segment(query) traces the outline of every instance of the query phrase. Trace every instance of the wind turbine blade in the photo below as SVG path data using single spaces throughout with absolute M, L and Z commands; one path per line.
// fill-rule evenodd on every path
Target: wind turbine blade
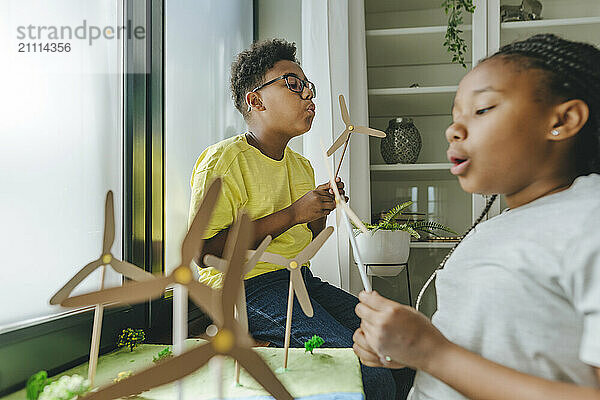
M 69 296 L 73 289 L 98 267 L 103 264 L 100 258 L 89 263 L 80 270 L 58 291 L 54 295 L 50 300 L 50 304 L 55 305 L 60 304 Z
M 215 290 L 195 280 L 191 280 L 186 286 L 188 290 L 188 294 L 192 301 L 203 310 L 206 314 L 210 316 L 214 323 L 218 325 L 222 325 L 223 319 L 219 305 L 215 303 L 218 298 L 215 295 Z
M 183 353 L 181 355 L 162 361 L 158 364 L 119 382 L 105 387 L 96 392 L 92 392 L 84 397 L 87 400 L 106 400 L 119 399 L 145 391 L 155 387 L 176 381 L 190 374 L 198 369 L 205 364 L 211 358 L 216 355 L 211 342 Z
M 286 267 L 289 265 L 290 260 L 278 254 L 268 252 L 264 252 L 260 257 L 260 261 L 266 262 Z M 254 255 L 255 251 L 251 251 L 253 252 Z
M 342 134 L 341 133 L 332 145 L 327 152 L 327 157 L 331 156 L 335 151 L 339 148 L 348 140 L 350 135 L 350 131 L 347 129 L 345 129 Z
M 226 272 L 228 264 L 227 260 L 219 258 L 219 257 L 209 254 L 208 254 L 204 256 L 204 262 L 205 266 L 214 268 L 219 271 L 222 272 Z
M 110 253 L 110 250 L 114 241 L 115 234 L 114 215 L 113 192 L 109 190 L 106 195 L 105 208 L 105 224 L 104 228 L 103 249 L 103 255 Z
M 346 213 L 349 218 L 350 218 L 357 228 L 361 230 L 364 234 L 368 233 L 368 231 L 366 227 L 358 217 L 353 211 L 347 204 L 347 203 L 344 202 L 340 204 L 342 209 L 341 211 Z M 352 232 L 348 232 L 349 235 L 353 234 Z
M 360 134 L 365 134 L 376 137 L 382 138 L 386 137 L 386 136 L 385 132 L 367 127 L 361 126 L 355 126 L 355 132 L 362 133 Z
M 245 292 L 245 288 L 243 287 L 240 293 L 237 304 L 236 303 L 237 317 L 239 323 L 244 330 L 248 333 L 248 323 L 247 306 Z
M 253 226 L 248 214 L 242 212 L 235 224 L 234 229 L 230 233 L 226 246 L 230 250 L 225 252 L 230 253 L 229 260 L 229 265 L 223 282 L 222 297 L 222 309 L 224 324 L 227 325 L 233 320 L 234 314 L 234 306 L 239 296 L 240 290 L 243 284 L 243 265 L 251 239 L 253 232 Z M 233 242 L 233 249 L 230 247 Z M 238 234 L 230 235 L 235 232 Z
M 134 265 L 127 262 L 112 258 L 110 264 L 115 271 L 121 274 L 130 279 L 137 281 L 145 281 L 156 278 L 152 274 Z
M 349 115 L 344 96 L 340 93 L 339 98 L 340 108 L 343 122 L 344 122 L 346 126 L 350 125 L 350 119 Z
M 137 303 L 160 296 L 168 285 L 174 281 L 170 276 L 157 278 L 148 281 L 125 284 L 123 286 L 105 289 L 65 299 L 60 305 L 67 307 L 81 307 L 99 304 L 114 303 Z
M 269 234 L 261 243 L 256 250 L 248 250 L 247 253 L 248 261 L 244 264 L 243 273 L 245 275 L 251 271 L 260 259 L 265 250 L 271 242 L 271 237 Z M 226 272 L 228 264 L 227 260 L 218 257 L 210 254 L 206 254 L 204 258 L 204 263 L 206 266 L 214 268 L 221 272 Z
M 229 352 L 232 357 L 240 363 L 248 373 L 272 395 L 276 400 L 293 400 L 294 398 L 277 378 L 273 372 L 261 357 L 251 349 L 236 347 Z
M 313 258 L 316 253 L 317 253 L 333 232 L 334 228 L 330 226 L 326 228 L 318 234 L 316 238 L 307 245 L 295 258 L 299 265 L 301 265 Z
M 220 178 L 216 178 L 209 187 L 196 214 L 184 239 L 181 248 L 181 264 L 188 267 L 193 257 L 201 253 L 203 243 L 202 236 L 208 224 L 221 189 L 222 182 Z
M 265 238 L 254 252 L 249 258 L 244 267 L 243 274 L 245 275 L 251 271 L 258 262 L 264 253 L 271 242 L 273 238 L 269 235 L 265 237 Z
M 302 278 L 300 267 L 296 268 L 297 269 L 290 270 L 290 278 L 292 281 L 292 286 L 301 307 L 306 316 L 311 317 L 314 315 L 313 309 L 305 284 L 304 280 Z

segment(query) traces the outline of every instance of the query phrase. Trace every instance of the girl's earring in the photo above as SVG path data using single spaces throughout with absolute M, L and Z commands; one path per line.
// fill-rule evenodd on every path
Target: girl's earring
M 555 129 L 554 128 L 551 132 L 552 135 L 554 136 L 558 136 L 560 134 L 559 130 Z

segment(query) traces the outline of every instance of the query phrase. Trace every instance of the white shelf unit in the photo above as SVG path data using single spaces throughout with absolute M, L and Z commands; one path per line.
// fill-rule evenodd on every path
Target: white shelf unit
M 543 5 L 541 20 L 500 23 L 500 5 L 519 5 L 522 0 L 475 0 L 475 14 L 464 16 L 463 37 L 467 44 L 466 60 L 467 70 L 450 62 L 451 57 L 443 46 L 447 20 L 439 0 L 365 0 L 365 8 L 369 111 L 369 122 L 372 127 L 385 131 L 389 120 L 398 117 L 411 117 L 421 134 L 422 148 L 416 165 L 386 165 L 380 153 L 380 139 L 370 138 L 370 193 L 372 214 L 376 214 L 416 194 L 419 210 L 459 232 L 467 228 L 478 215 L 485 204 L 485 198 L 463 192 L 454 176 L 450 172 L 445 153 L 447 149 L 445 130 L 451 123 L 451 106 L 460 80 L 479 60 L 494 53 L 503 45 L 539 33 L 553 33 L 569 39 L 600 44 L 600 0 L 540 0 Z M 422 282 L 454 243 L 435 243 L 413 242 L 409 263 L 411 278 L 415 280 L 414 293 L 418 291 Z M 500 203 L 493 207 L 491 214 L 496 214 L 504 206 Z M 413 271 L 411 263 L 418 265 Z M 426 306 L 425 312 L 433 311 Z M 433 193 L 435 198 L 428 197 Z

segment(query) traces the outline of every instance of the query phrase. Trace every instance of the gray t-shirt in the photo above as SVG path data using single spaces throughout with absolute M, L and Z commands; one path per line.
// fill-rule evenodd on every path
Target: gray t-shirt
M 432 319 L 435 326 L 451 341 L 490 360 L 525 373 L 548 379 L 595 387 L 599 387 L 592 366 L 600 367 L 600 174 L 578 177 L 567 190 L 543 197 L 523 206 L 505 212 L 477 226 L 456 249 L 443 270 L 439 271 L 436 280 L 438 308 Z M 429 374 L 418 371 L 410 400 L 437 399 L 465 399 L 462 395 Z

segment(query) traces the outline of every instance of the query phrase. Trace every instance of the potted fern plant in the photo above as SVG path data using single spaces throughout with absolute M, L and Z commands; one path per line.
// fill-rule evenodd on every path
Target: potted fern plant
M 411 236 L 417 239 L 421 238 L 421 233 L 425 233 L 437 235 L 436 231 L 442 231 L 458 235 L 456 232 L 442 224 L 432 221 L 419 221 L 397 222 L 396 219 L 409 207 L 414 203 L 411 201 L 407 201 L 396 206 L 385 213 L 377 224 L 364 223 L 370 233 L 362 235 L 359 230 L 356 230 L 357 234 L 356 238 L 362 260 L 366 264 L 403 264 L 407 262 L 410 248 L 410 240 Z

